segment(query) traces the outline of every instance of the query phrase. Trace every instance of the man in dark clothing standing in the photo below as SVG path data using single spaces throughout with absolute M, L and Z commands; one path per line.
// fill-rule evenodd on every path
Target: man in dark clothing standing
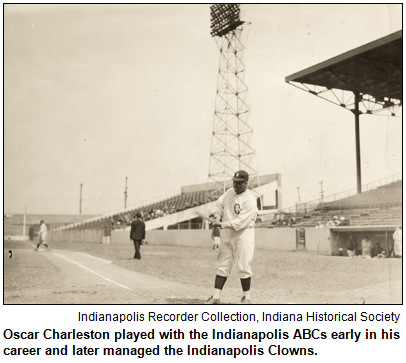
M 349 239 L 346 244 L 347 249 L 347 253 L 349 257 L 354 257 L 355 250 L 356 248 L 356 244 L 354 240 L 352 234 L 351 236 L 350 234 Z
M 141 259 L 140 251 L 140 247 L 142 242 L 145 238 L 146 233 L 145 230 L 145 224 L 142 220 L 142 216 L 140 212 L 136 212 L 135 218 L 131 225 L 130 239 L 134 242 L 135 252 L 134 259 Z

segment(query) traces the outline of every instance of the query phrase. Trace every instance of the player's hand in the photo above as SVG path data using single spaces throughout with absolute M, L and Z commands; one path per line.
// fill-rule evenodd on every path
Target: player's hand
M 222 241 L 225 243 L 223 244 L 229 247 L 232 247 L 231 240 Z
M 221 228 L 221 223 L 219 222 L 215 222 L 217 221 L 213 222 L 213 227 L 216 228 Z

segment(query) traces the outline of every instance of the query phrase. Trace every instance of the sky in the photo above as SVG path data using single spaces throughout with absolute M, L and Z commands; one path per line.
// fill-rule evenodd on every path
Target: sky
M 182 186 L 207 182 L 219 59 L 219 52 L 214 39 L 210 35 L 210 5 L 65 5 L 5 4 L 4 9 L 4 212 L 12 214 L 27 212 L 33 214 L 78 214 L 80 206 L 80 187 L 83 183 L 81 214 L 100 215 L 124 208 L 124 194 L 126 178 L 128 191 L 127 207 L 179 193 Z M 249 89 L 247 99 L 251 111 L 248 122 L 253 128 L 252 146 L 255 150 L 254 166 L 261 175 L 279 173 L 282 177 L 282 207 L 291 207 L 297 202 L 299 192 L 302 202 L 320 198 L 321 185 L 325 196 L 356 188 L 355 132 L 353 113 L 285 83 L 285 77 L 401 29 L 402 23 L 402 5 L 345 4 L 339 5 L 241 5 L 242 20 L 251 22 L 244 57 L 246 68 L 245 81 Z M 362 185 L 402 172 L 402 117 L 362 115 L 360 119 Z

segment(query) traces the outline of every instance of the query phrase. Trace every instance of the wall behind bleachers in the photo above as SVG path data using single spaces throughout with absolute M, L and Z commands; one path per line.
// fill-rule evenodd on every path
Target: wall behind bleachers
M 73 229 L 69 230 L 48 231 L 47 236 L 48 240 L 52 241 L 65 242 L 72 242 L 95 243 L 102 243 L 102 235 L 103 230 L 97 229 Z
M 329 255 L 331 251 L 331 247 L 330 245 L 331 241 L 330 236 L 330 228 L 304 228 L 305 230 L 306 246 L 306 250 L 310 252 L 319 252 L 320 254 Z
M 211 248 L 211 230 L 153 230 L 147 232 L 146 240 L 152 245 L 178 246 L 179 247 L 186 246 L 190 247 Z M 256 249 L 263 250 L 286 251 L 296 251 L 296 228 L 257 228 L 255 231 L 255 243 Z M 52 231 L 48 232 L 48 239 L 51 241 L 65 242 L 102 243 L 103 239 L 101 230 L 84 230 L 74 230 Z M 328 255 L 332 250 L 329 239 L 330 231 L 328 228 L 321 229 L 311 228 L 305 228 L 306 240 L 306 251 Z M 131 244 L 128 231 L 119 230 L 111 231 L 111 244 Z
M 146 240 L 153 245 L 181 246 L 209 248 L 211 245 L 211 230 L 154 230 L 147 232 Z M 296 250 L 296 228 L 279 228 L 275 229 L 267 228 L 257 228 L 255 231 L 255 243 L 256 249 L 272 250 L 277 251 L 292 251 Z M 318 252 L 319 240 L 326 239 L 330 234 L 330 230 L 326 229 L 306 228 L 306 250 L 309 252 Z M 111 243 L 119 244 L 124 243 L 132 243 L 129 238 L 129 232 L 125 231 L 112 231 L 111 238 Z M 326 243 L 323 243 L 323 249 L 319 251 L 322 254 L 328 254 L 330 250 Z

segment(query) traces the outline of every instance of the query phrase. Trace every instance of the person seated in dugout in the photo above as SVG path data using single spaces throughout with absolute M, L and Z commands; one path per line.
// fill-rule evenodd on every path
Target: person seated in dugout
M 356 241 L 355 243 L 354 256 L 358 256 L 361 257 L 362 253 L 362 249 L 361 244 L 358 240 L 358 244 Z
M 376 243 L 372 249 L 371 252 L 371 257 L 385 257 L 385 252 L 381 246 L 380 246 L 378 242 L 376 242 Z

